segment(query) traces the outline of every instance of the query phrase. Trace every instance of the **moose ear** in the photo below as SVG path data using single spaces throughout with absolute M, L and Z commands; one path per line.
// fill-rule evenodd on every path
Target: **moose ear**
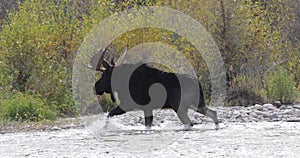
M 106 69 L 110 69 L 112 66 L 105 60 L 103 60 L 103 65 Z

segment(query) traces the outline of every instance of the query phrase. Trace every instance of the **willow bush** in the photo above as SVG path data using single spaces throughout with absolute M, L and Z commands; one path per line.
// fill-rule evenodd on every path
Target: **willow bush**
M 268 98 L 272 101 L 278 101 L 278 100 L 284 103 L 293 103 L 296 93 L 296 83 L 295 83 L 293 75 L 290 74 L 287 70 L 282 67 L 279 67 L 276 71 L 266 76 L 267 80 L 267 88 Z
M 74 115 L 75 109 L 72 99 L 71 84 L 71 72 L 73 55 L 79 43 L 82 41 L 83 35 L 81 27 L 81 21 L 76 17 L 77 13 L 71 8 L 76 6 L 67 0 L 54 4 L 54 1 L 29 0 L 20 4 L 17 12 L 11 12 L 8 16 L 8 20 L 4 22 L 3 29 L 0 35 L 0 59 L 3 69 L 1 70 L 4 78 L 8 79 L 7 83 L 10 90 L 14 90 L 30 94 L 37 94 L 46 99 L 47 105 L 56 108 L 59 114 L 70 115 Z M 66 5 L 70 8 L 65 8 Z
M 33 121 L 50 120 L 54 120 L 56 117 L 56 110 L 48 108 L 50 107 L 45 104 L 47 104 L 45 100 L 35 96 L 21 93 L 15 93 L 11 98 L 4 100 L 1 101 L 1 107 L 0 109 L 1 113 L 1 117 L 8 120 L 19 121 Z
M 288 101 L 293 100 L 291 88 L 294 83 L 291 74 L 299 87 L 299 82 L 299 46 L 291 44 L 299 42 L 296 38 L 291 38 L 292 28 L 296 26 L 294 2 L 289 0 L 284 0 L 276 2 L 260 1 L 239 1 L 232 3 L 228 0 L 209 1 L 205 0 L 191 1 L 149 0 L 126 0 L 122 1 L 100 0 L 92 0 L 88 1 L 80 0 L 25 0 L 19 4 L 17 9 L 8 13 L 7 17 L 0 20 L 2 30 L 0 34 L 0 104 L 8 105 L 7 100 L 15 100 L 16 91 L 27 95 L 21 96 L 35 101 L 37 96 L 43 100 L 42 106 L 56 112 L 56 116 L 72 116 L 77 114 L 72 96 L 72 66 L 76 52 L 87 33 L 105 18 L 124 10 L 141 6 L 166 6 L 184 12 L 199 21 L 213 37 L 220 50 L 226 64 L 228 89 L 232 96 L 251 93 L 250 96 L 263 95 L 265 90 L 270 100 L 283 100 Z M 188 58 L 202 81 L 206 97 L 209 98 L 211 83 L 208 73 L 208 69 L 200 54 L 191 43 L 182 37 L 172 32 L 155 28 L 142 28 L 125 33 L 112 42 L 109 47 L 118 51 L 114 53 L 117 58 L 127 44 L 130 48 L 142 43 L 159 41 L 167 44 L 171 44 Z M 283 60 L 287 70 L 283 72 L 285 78 L 280 80 L 281 73 L 267 74 L 271 78 L 264 77 L 274 64 L 280 64 Z M 110 107 L 115 106 L 107 97 L 100 97 Z M 288 84 L 277 88 L 279 80 Z M 244 100 L 252 100 L 251 97 L 242 97 L 243 106 Z M 263 83 L 266 82 L 267 88 Z

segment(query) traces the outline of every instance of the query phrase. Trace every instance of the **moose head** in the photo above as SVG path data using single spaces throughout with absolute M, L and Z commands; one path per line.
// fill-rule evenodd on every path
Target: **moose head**
M 92 57 L 90 59 L 91 66 L 84 63 L 85 66 L 91 69 L 102 72 L 102 76 L 101 77 L 95 84 L 95 91 L 96 95 L 102 95 L 103 93 L 107 93 L 111 94 L 111 98 L 114 103 L 116 100 L 113 92 L 111 86 L 111 81 L 112 73 L 114 68 L 120 66 L 125 58 L 125 57 L 127 53 L 127 45 L 124 52 L 121 56 L 117 61 L 116 63 L 114 59 L 115 58 L 108 57 L 110 58 L 110 62 L 107 61 L 104 57 L 107 52 L 107 48 L 102 52 L 101 53 L 97 53 Z

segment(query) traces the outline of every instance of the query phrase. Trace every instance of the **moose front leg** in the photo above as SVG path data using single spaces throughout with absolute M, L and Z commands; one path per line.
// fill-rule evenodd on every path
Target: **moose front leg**
M 120 106 L 116 106 L 118 107 L 113 108 L 109 113 L 107 117 L 107 118 L 111 117 L 115 115 L 120 115 L 126 113 L 126 111 L 124 111 Z
M 181 122 L 184 124 L 185 128 L 189 129 L 190 128 L 194 125 L 193 124 L 189 118 L 187 112 L 188 114 L 188 110 L 186 109 L 181 109 L 177 111 L 176 112 Z
M 115 104 L 116 100 L 114 93 L 112 93 L 114 92 L 110 93 L 111 97 L 111 99 Z

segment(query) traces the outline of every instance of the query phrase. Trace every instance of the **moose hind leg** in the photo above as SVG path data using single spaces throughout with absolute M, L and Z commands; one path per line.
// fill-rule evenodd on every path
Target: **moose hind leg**
M 217 116 L 217 112 L 210 109 L 205 106 L 201 108 L 196 111 L 202 114 L 211 118 L 214 122 L 216 126 L 216 129 L 219 129 L 219 124 Z
M 144 110 L 145 124 L 146 129 L 151 129 L 152 124 L 153 120 L 153 115 L 152 110 Z
M 153 120 L 153 116 L 146 116 L 145 119 L 145 125 L 146 129 L 151 129 L 152 124 Z

